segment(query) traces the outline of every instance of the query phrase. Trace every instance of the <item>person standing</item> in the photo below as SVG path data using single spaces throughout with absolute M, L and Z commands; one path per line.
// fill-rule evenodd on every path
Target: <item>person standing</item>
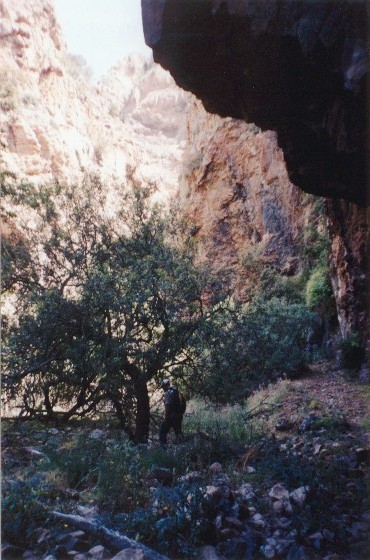
M 171 386 L 170 380 L 166 378 L 162 380 L 161 388 L 164 392 L 164 401 L 165 409 L 164 420 L 160 428 L 159 438 L 162 445 L 167 445 L 167 435 L 173 427 L 177 440 L 183 439 L 182 426 L 183 416 L 186 409 L 186 402 L 184 397 L 180 391 L 175 387 Z

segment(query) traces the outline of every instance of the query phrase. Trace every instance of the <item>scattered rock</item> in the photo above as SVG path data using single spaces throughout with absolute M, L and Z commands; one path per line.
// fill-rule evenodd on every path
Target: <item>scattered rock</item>
M 105 432 L 103 430 L 99 429 L 96 429 L 92 431 L 89 436 L 89 439 L 101 439 L 105 436 Z
M 261 528 L 265 527 L 266 523 L 266 522 L 264 518 L 260 513 L 255 513 L 257 514 L 254 514 L 250 522 L 256 527 L 261 527 Z
M 282 501 L 278 500 L 277 500 L 273 502 L 272 507 L 274 513 L 278 514 L 282 514 L 284 511 L 284 505 Z
M 212 474 L 217 474 L 221 473 L 223 469 L 221 464 L 217 462 L 215 462 L 209 466 L 208 469 Z
M 285 517 L 280 517 L 276 519 L 276 527 L 283 529 L 286 529 L 291 526 L 291 520 Z
M 312 543 L 315 548 L 320 549 L 322 544 L 323 538 L 324 538 L 322 533 L 321 532 L 317 532 L 308 536 L 308 540 Z
M 274 485 L 269 492 L 269 497 L 278 500 L 289 500 L 289 493 L 287 489 L 281 484 L 277 483 L 279 484 Z
M 269 545 L 265 545 L 261 547 L 261 551 L 265 558 L 267 559 L 271 559 L 275 557 L 275 548 Z
M 280 418 L 276 420 L 275 426 L 276 430 L 281 431 L 287 431 L 291 429 L 292 427 L 292 422 L 285 418 Z
M 102 560 L 106 559 L 111 556 L 108 550 L 102 545 L 96 545 L 88 551 L 89 556 L 91 556 L 93 560 Z
M 201 548 L 200 560 L 219 560 L 219 556 L 218 555 L 215 547 L 207 545 Z
M 34 551 L 30 550 L 26 550 L 23 554 L 22 556 L 23 560 L 35 560 L 36 557 Z
M 299 427 L 299 431 L 302 432 L 304 432 L 310 429 L 311 429 L 312 425 L 318 418 L 316 414 L 312 413 L 308 416 L 309 417 L 304 418 Z
M 181 482 L 194 482 L 202 480 L 202 473 L 198 471 L 193 471 L 188 473 L 178 478 L 178 481 Z
M 305 547 L 301 545 L 294 543 L 290 548 L 286 560 L 309 560 L 309 556 L 307 555 Z
M 307 497 L 307 493 L 309 489 L 309 487 L 307 486 L 303 486 L 298 488 L 290 493 L 290 497 L 295 504 L 301 507 L 302 507 L 305 502 Z
M 238 531 L 242 531 L 244 527 L 243 523 L 238 519 L 233 517 L 226 517 L 223 521 L 225 527 L 231 528 L 236 530 Z
M 111 560 L 149 560 L 148 556 L 144 553 L 144 551 L 137 549 L 124 549 L 117 553 Z
M 52 435 L 56 435 L 60 434 L 60 431 L 56 428 L 52 428 L 48 430 L 48 433 Z
M 245 483 L 238 489 L 238 493 L 243 500 L 250 500 L 254 498 L 255 497 L 255 493 L 253 492 L 253 488 L 251 484 L 247 483 Z

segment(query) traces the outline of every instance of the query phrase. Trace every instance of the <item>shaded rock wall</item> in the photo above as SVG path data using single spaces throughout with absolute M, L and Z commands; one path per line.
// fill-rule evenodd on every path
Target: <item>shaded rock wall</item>
M 142 0 L 144 32 L 147 44 L 153 49 L 154 59 L 170 71 L 180 86 L 193 92 L 201 99 L 208 111 L 252 122 L 264 129 L 278 130 L 279 145 L 283 148 L 291 181 L 307 192 L 324 196 L 339 196 L 351 201 L 363 202 L 365 197 L 366 169 L 366 112 L 367 102 L 366 77 L 368 72 L 367 7 L 365 0 L 354 0 L 315 2 L 308 0 L 201 0 Z

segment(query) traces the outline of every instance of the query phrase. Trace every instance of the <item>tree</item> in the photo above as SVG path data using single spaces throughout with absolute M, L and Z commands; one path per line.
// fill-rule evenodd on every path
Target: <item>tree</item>
M 211 317 L 213 304 L 221 293 L 204 272 L 193 265 L 191 253 L 171 244 L 165 223 L 158 209 L 150 205 L 148 193 L 136 186 L 131 193 L 121 197 L 121 203 L 115 219 L 105 220 L 102 203 L 93 196 L 102 192 L 99 184 L 90 184 L 78 194 L 58 188 L 46 201 L 53 211 L 45 212 L 45 198 L 38 196 L 37 217 L 44 225 L 32 258 L 31 275 L 20 275 L 18 269 L 23 267 L 22 259 L 15 262 L 10 283 L 22 304 L 23 312 L 19 322 L 10 329 L 3 384 L 9 399 L 21 393 L 23 414 L 51 419 L 85 415 L 108 403 L 112 405 L 123 429 L 137 442 L 146 441 L 149 433 L 150 411 L 148 384 L 164 373 L 177 375 L 194 362 L 193 334 Z M 203 306 L 206 296 L 208 307 Z

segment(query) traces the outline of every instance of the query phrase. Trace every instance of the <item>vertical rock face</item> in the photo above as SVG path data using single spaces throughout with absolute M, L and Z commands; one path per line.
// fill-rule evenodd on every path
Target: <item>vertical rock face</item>
M 85 173 L 94 173 L 109 181 L 124 182 L 127 167 L 134 168 L 138 177 L 158 183 L 159 197 L 167 197 L 177 184 L 181 158 L 181 142 L 184 136 L 184 115 L 188 95 L 177 87 L 169 74 L 159 66 L 141 56 L 134 56 L 116 65 L 97 86 L 89 82 L 88 69 L 82 58 L 68 54 L 51 0 L 16 1 L 0 0 L 0 114 L 1 168 L 16 173 L 18 178 L 25 178 L 40 183 L 56 179 L 72 183 L 81 179 Z
M 251 248 L 257 247 L 261 249 L 261 254 L 285 274 L 290 275 L 297 273 L 301 265 L 300 257 L 303 229 L 310 217 L 310 207 L 303 204 L 304 194 L 289 181 L 282 150 L 278 147 L 275 132 L 263 132 L 254 125 L 250 125 L 241 120 L 221 117 L 207 113 L 199 101 L 195 101 L 188 116 L 188 149 L 185 153 L 182 204 L 192 224 L 192 232 L 197 241 L 199 260 L 208 262 L 217 270 L 231 270 L 235 274 L 237 291 L 242 298 L 244 288 L 248 281 L 243 277 L 242 264 Z
M 343 337 L 347 336 L 351 331 L 370 332 L 367 323 L 369 296 L 367 289 L 369 287 L 366 268 L 369 248 L 368 241 L 368 223 L 365 209 L 355 204 L 343 200 L 327 199 L 327 212 L 329 219 L 329 229 L 332 241 L 331 262 L 332 279 L 337 308 L 338 319 L 341 331 Z

